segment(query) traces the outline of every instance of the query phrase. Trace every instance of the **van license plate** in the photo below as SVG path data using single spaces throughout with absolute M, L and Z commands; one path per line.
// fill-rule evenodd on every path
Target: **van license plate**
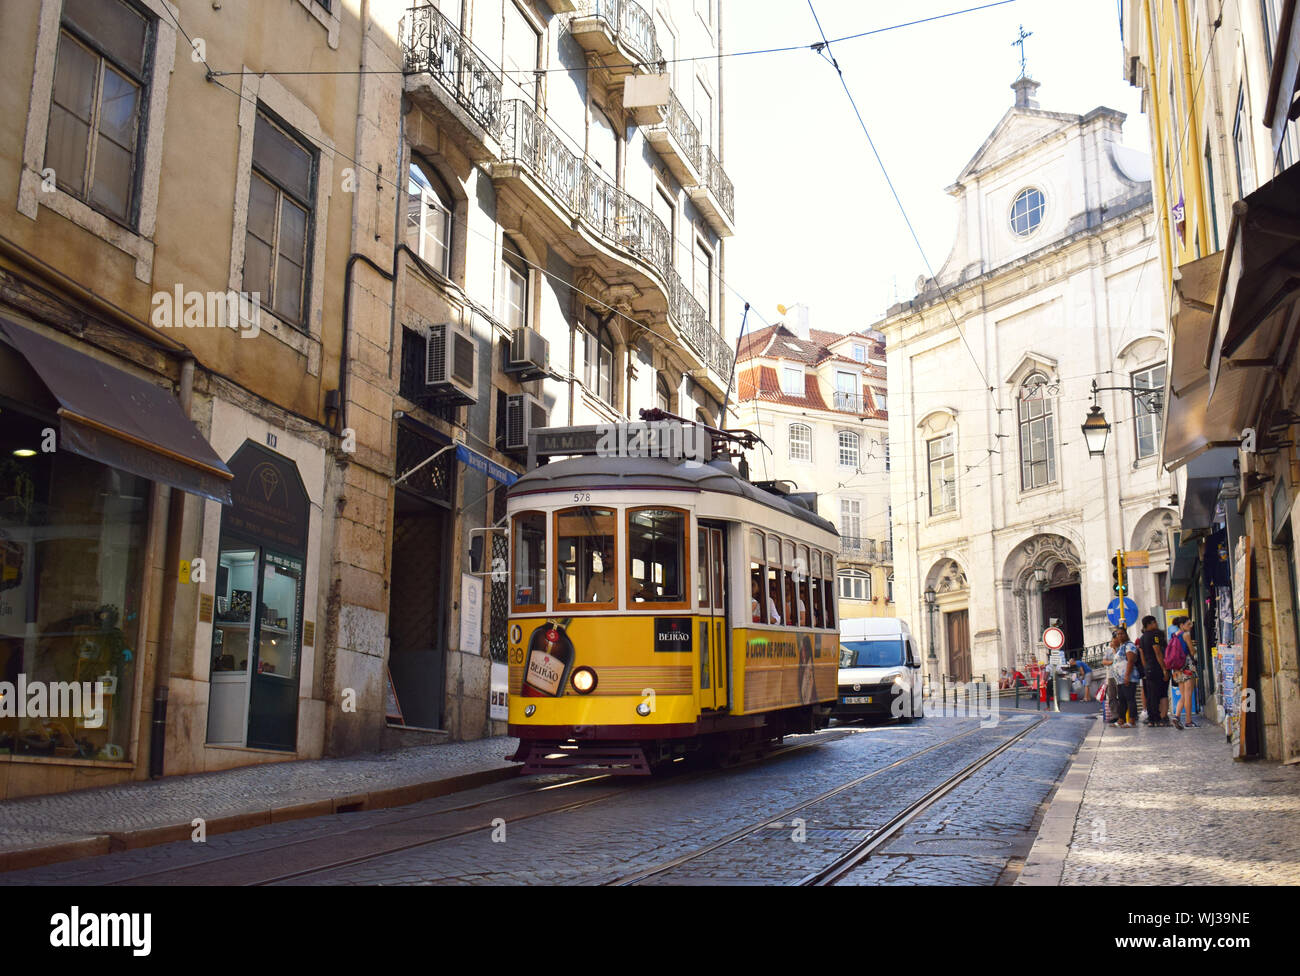
M 871 696 L 851 696 L 842 698 L 842 704 L 871 704 L 873 700 Z

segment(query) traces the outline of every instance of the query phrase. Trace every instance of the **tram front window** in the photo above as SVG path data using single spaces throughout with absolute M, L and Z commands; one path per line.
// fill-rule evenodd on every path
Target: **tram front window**
M 685 532 L 686 519 L 684 513 L 663 509 L 641 509 L 630 511 L 628 517 L 629 603 L 675 604 L 686 602 L 687 598 L 684 590 Z
M 514 517 L 513 558 L 513 604 L 516 609 L 544 607 L 545 603 L 546 569 L 546 534 L 545 515 L 540 512 L 523 512 Z
M 845 641 L 841 643 L 840 654 L 840 668 L 873 668 L 902 666 L 906 663 L 903 642 L 896 639 Z
M 615 513 L 612 509 L 583 506 L 560 511 L 556 515 L 556 605 L 614 605 L 617 600 L 617 589 L 615 535 Z

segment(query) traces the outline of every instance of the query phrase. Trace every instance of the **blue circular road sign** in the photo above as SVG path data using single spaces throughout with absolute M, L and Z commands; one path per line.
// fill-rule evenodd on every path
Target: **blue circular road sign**
M 1132 598 L 1124 597 L 1125 626 L 1130 627 L 1138 623 L 1139 608 Z M 1119 597 L 1111 600 L 1108 606 L 1107 615 L 1109 621 L 1112 626 L 1118 626 L 1120 622 Z

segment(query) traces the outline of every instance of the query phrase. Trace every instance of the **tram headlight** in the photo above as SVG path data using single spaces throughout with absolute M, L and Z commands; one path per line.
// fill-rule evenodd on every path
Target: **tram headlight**
M 651 707 L 647 702 L 643 702 L 637 705 L 636 710 L 637 714 L 642 717 L 648 717 L 651 713 Z
M 536 705 L 530 704 L 525 707 L 524 712 L 525 717 L 532 717 L 536 712 Z
M 571 674 L 571 684 L 575 691 L 581 694 L 590 694 L 597 685 L 597 676 L 593 669 L 586 667 L 580 667 Z

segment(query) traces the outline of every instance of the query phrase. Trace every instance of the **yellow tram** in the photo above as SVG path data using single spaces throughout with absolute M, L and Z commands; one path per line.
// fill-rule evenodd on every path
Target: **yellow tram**
M 675 457 L 604 457 L 576 443 L 594 427 L 552 430 L 574 457 L 531 468 L 510 487 L 507 510 L 510 545 L 509 733 L 521 740 L 514 759 L 525 763 L 525 773 L 579 766 L 645 775 L 655 765 L 698 750 L 730 752 L 789 734 L 824 728 L 837 692 L 839 646 L 834 566 L 839 537 L 832 524 L 815 513 L 815 498 L 749 482 L 723 454 L 703 463 Z

